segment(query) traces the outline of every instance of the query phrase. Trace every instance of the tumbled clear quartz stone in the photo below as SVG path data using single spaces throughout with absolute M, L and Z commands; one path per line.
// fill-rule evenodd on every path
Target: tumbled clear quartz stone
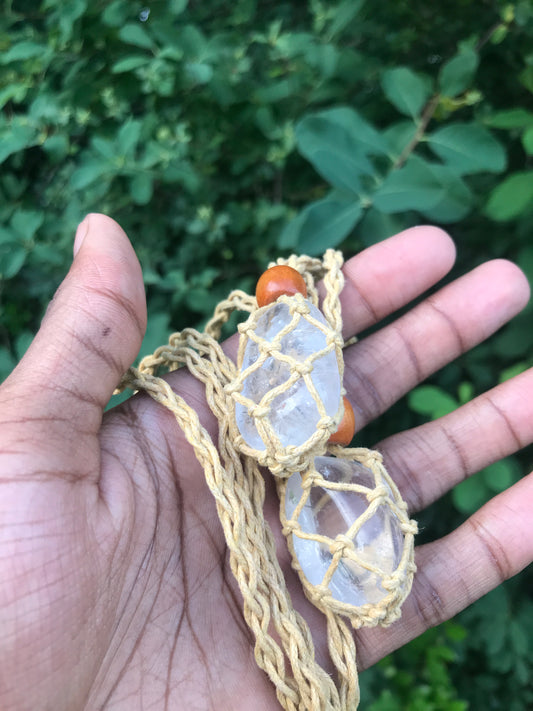
M 283 447 L 290 445 L 300 446 L 315 433 L 320 416 L 317 404 L 308 389 L 303 378 L 299 378 L 288 390 L 278 395 L 271 403 L 268 418 Z M 341 381 L 335 351 L 331 350 L 314 361 L 311 378 L 329 416 L 334 417 L 339 408 L 341 395 Z M 281 352 L 301 362 L 325 348 L 327 344 L 325 333 L 302 317 L 294 329 L 284 336 L 281 342 Z M 290 367 L 275 357 L 269 357 L 261 367 L 247 376 L 243 384 L 242 394 L 257 404 L 269 391 L 287 381 L 290 376 Z M 292 319 L 288 304 L 279 301 L 265 311 L 258 320 L 255 333 L 267 342 L 272 342 L 277 335 Z M 236 402 L 236 420 L 237 426 L 246 443 L 254 449 L 265 450 L 265 444 L 261 438 L 254 420 L 244 405 Z M 242 372 L 255 363 L 261 354 L 258 345 L 250 339 L 245 348 L 242 366 Z M 309 302 L 310 317 L 330 328 L 321 312 Z
M 314 485 L 298 517 L 298 522 L 303 532 L 324 535 L 334 540 L 338 534 L 345 534 L 359 516 L 365 512 L 368 502 L 365 494 L 353 491 L 333 490 Z M 380 568 L 385 575 L 393 573 L 399 565 L 403 547 L 403 537 L 397 517 L 386 504 L 381 504 L 371 518 L 365 522 L 354 537 L 355 552 L 362 560 Z M 329 589 L 336 600 L 356 606 L 379 602 L 388 594 L 381 584 L 381 577 L 359 565 L 349 558 L 342 557 L 329 584 Z M 356 483 L 371 490 L 375 488 L 374 474 L 359 462 L 328 457 L 316 457 L 313 464 L 325 480 L 337 483 Z M 328 546 L 320 542 L 301 538 L 292 533 L 294 551 L 306 578 L 313 585 L 320 584 L 333 559 Z M 287 519 L 291 518 L 303 494 L 301 474 L 293 473 L 288 480 L 285 498 L 285 514 Z

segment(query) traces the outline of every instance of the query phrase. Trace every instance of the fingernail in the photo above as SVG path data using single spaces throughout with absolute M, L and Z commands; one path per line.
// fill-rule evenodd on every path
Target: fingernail
M 78 226 L 76 232 L 73 248 L 73 255 L 75 258 L 87 234 L 89 229 L 89 221 L 90 215 L 87 215 Z

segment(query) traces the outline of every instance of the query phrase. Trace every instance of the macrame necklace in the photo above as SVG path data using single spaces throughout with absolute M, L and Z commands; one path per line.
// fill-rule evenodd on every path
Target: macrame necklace
M 230 566 L 242 592 L 244 617 L 255 637 L 255 659 L 275 685 L 280 704 L 288 711 L 355 711 L 360 703 L 353 628 L 390 624 L 400 616 L 400 607 L 410 590 L 414 573 L 413 550 L 416 524 L 408 519 L 406 507 L 378 452 L 362 448 L 345 448 L 353 436 L 351 407 L 343 395 L 342 323 L 339 296 L 343 286 L 341 253 L 329 249 L 322 260 L 302 256 L 279 260 L 260 278 L 256 298 L 235 290 L 216 309 L 203 334 L 191 328 L 171 335 L 168 342 L 125 374 L 120 386 L 144 391 L 172 411 L 205 471 L 206 481 L 214 497 L 230 555 Z M 326 616 L 329 653 L 338 673 L 337 684 L 316 662 L 310 629 L 301 615 L 294 610 L 276 554 L 273 534 L 262 513 L 266 489 L 260 467 L 267 466 L 276 478 L 283 532 L 306 596 Z M 208 405 L 219 421 L 218 448 L 200 423 L 197 414 L 157 373 L 161 367 L 173 371 L 184 366 L 205 385 Z M 234 310 L 249 311 L 249 319 L 238 327 L 241 334 L 237 367 L 223 352 L 219 342 L 222 328 Z M 321 305 L 316 285 L 322 279 L 325 293 Z

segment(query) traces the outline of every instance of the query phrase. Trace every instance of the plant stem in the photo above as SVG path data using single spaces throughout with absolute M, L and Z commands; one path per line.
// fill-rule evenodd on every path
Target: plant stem
M 424 136 L 427 127 L 432 118 L 440 100 L 440 94 L 436 93 L 427 103 L 422 114 L 421 119 L 415 134 L 411 140 L 406 146 L 394 164 L 392 170 L 401 168 Z

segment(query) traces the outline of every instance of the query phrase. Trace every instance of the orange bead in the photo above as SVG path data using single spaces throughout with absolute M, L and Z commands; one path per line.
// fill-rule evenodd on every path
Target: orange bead
M 330 444 L 338 444 L 343 446 L 347 446 L 353 438 L 355 433 L 355 417 L 353 409 L 349 400 L 345 397 L 343 397 L 344 409 L 344 413 L 340 423 L 336 432 L 333 433 L 328 440 Z
M 288 266 L 282 265 L 277 265 L 265 271 L 258 280 L 256 288 L 256 298 L 259 307 L 263 307 L 276 301 L 279 296 L 283 295 L 287 295 L 291 296 L 300 293 L 305 297 L 307 296 L 307 290 L 305 282 L 301 274 L 296 270 Z

